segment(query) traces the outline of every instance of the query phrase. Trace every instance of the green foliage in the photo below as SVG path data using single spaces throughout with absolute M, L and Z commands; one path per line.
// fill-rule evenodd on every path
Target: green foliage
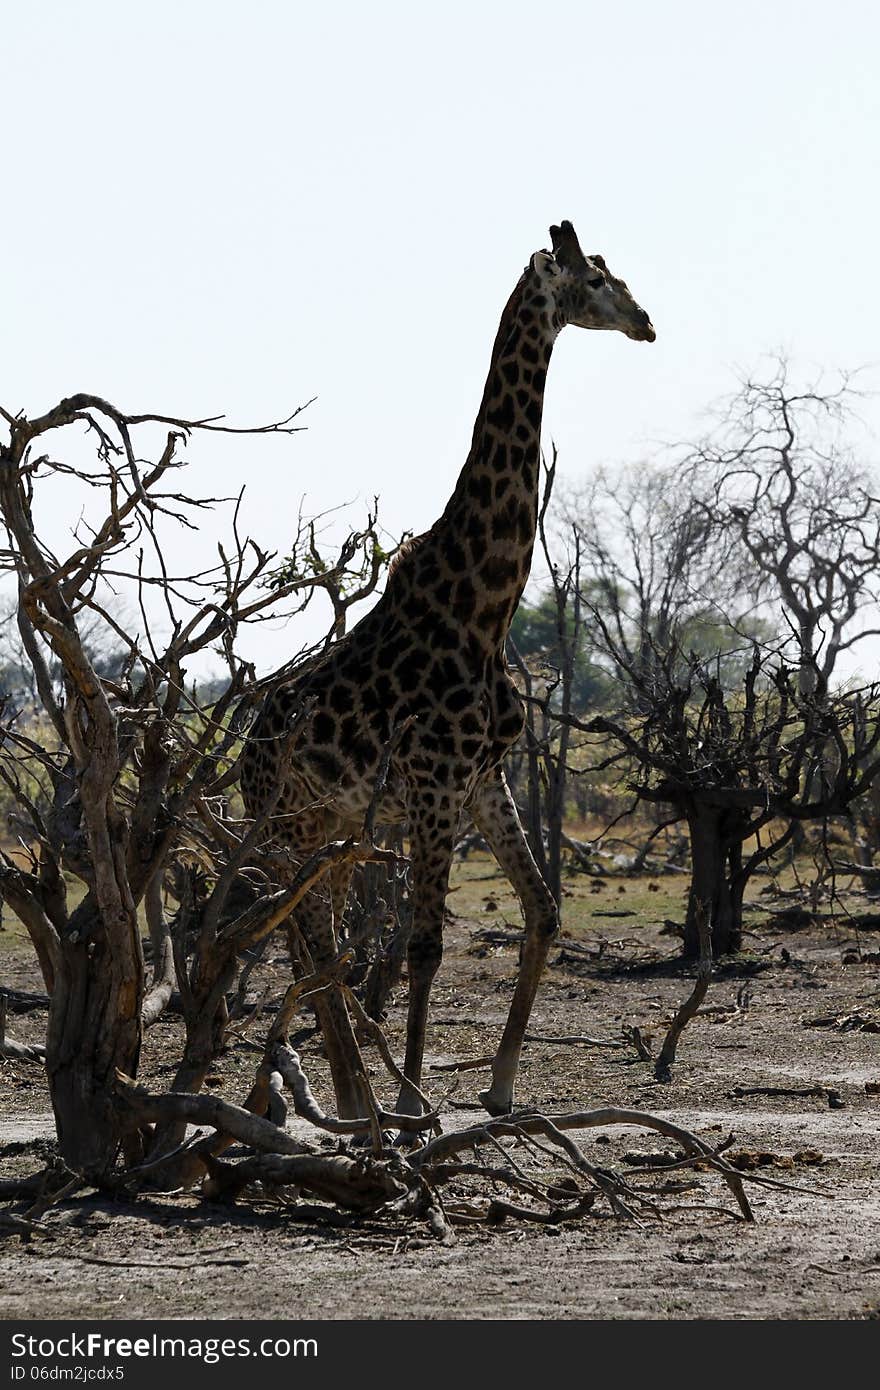
M 552 588 L 541 592 L 534 604 L 521 600 L 511 626 L 511 636 L 519 652 L 532 667 L 542 665 L 558 671 L 562 661 L 557 611 Z M 582 630 L 575 659 L 572 699 L 573 710 L 581 713 L 601 707 L 609 686 L 609 676 L 593 660 L 587 634 Z M 572 641 L 574 634 L 574 616 L 570 604 L 565 612 L 563 633 Z
M 734 626 L 725 620 L 716 608 L 707 606 L 692 611 L 680 619 L 676 633 L 676 646 L 700 664 L 713 663 L 723 689 L 733 690 L 740 686 L 751 659 L 753 642 L 767 642 L 773 634 L 770 624 L 754 616 L 743 619 Z M 618 678 L 595 636 L 595 623 L 591 620 L 590 609 L 610 625 L 614 622 L 616 599 L 607 597 L 597 583 L 586 585 L 584 596 L 588 606 L 576 650 L 572 702 L 574 712 L 582 713 L 607 707 Z M 560 638 L 556 605 L 552 589 L 548 588 L 538 593 L 535 603 L 521 601 L 511 625 L 511 635 L 518 650 L 532 667 L 542 664 L 557 671 L 561 664 Z M 569 603 L 565 615 L 565 631 L 570 641 L 574 633 L 573 607 Z M 651 631 L 649 623 L 648 636 L 656 640 L 659 634 Z

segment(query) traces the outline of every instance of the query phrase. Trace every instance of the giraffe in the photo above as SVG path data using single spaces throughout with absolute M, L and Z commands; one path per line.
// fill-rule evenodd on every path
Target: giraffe
M 528 577 L 537 525 L 542 405 L 546 374 L 555 340 L 564 325 L 620 331 L 633 340 L 652 342 L 656 336 L 649 317 L 599 255 L 584 256 L 570 221 L 550 228 L 552 250 L 533 253 L 502 313 L 468 457 L 439 521 L 405 547 L 391 567 L 382 599 L 348 634 L 267 698 L 244 751 L 241 791 L 252 816 L 279 785 L 278 756 L 293 715 L 309 706 L 285 770 L 271 835 L 298 862 L 329 840 L 361 828 L 381 761 L 395 730 L 406 730 L 393 747 L 379 814 L 381 823 L 408 822 L 413 885 L 413 926 L 408 948 L 409 993 L 404 1074 L 417 1088 L 421 1079 L 430 988 L 441 961 L 444 906 L 457 828 L 462 811 L 468 811 L 521 900 L 526 934 L 510 1011 L 481 1102 L 492 1115 L 510 1112 L 523 1038 L 552 937 L 558 929 L 558 908 L 535 865 L 502 769 L 503 758 L 522 732 L 525 716 L 505 660 L 505 638 Z M 344 1000 L 332 988 L 315 999 L 341 1116 L 365 1113 L 356 1075 L 362 1066 Z M 298 907 L 291 940 L 304 939 L 317 966 L 331 963 L 337 951 L 333 923 L 344 903 L 349 874 L 334 872 L 329 893 L 314 893 Z M 416 1090 L 402 1086 L 397 1110 L 418 1115 L 422 1109 Z

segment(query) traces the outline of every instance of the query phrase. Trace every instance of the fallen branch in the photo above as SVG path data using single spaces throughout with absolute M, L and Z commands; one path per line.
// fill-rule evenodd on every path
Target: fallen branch
M 550 1225 L 557 1225 L 566 1221 L 578 1219 L 587 1214 L 595 1203 L 597 1193 L 591 1192 L 583 1194 L 577 1203 L 568 1207 L 554 1207 L 548 1212 L 543 1212 L 533 1209 L 515 1205 L 499 1199 L 492 1199 L 488 1209 L 487 1218 L 488 1224 L 498 1224 L 509 1218 Z
M 36 1009 L 48 1008 L 50 1000 L 48 995 L 43 993 L 35 993 L 4 986 L 0 993 L 0 998 L 5 998 L 9 1011 L 16 1014 L 29 1012 Z
M 654 1062 L 653 1054 L 647 1041 L 642 1035 L 640 1028 L 636 1026 L 624 1026 L 623 1031 L 624 1042 L 631 1044 L 635 1049 L 641 1061 Z
M 5 1038 L 0 1044 L 0 1057 L 9 1060 L 31 1061 L 44 1064 L 46 1054 L 44 1046 L 23 1044 L 17 1042 L 10 1038 Z
M 489 1120 L 485 1123 L 435 1139 L 410 1157 L 410 1163 L 419 1168 L 441 1159 L 445 1160 L 463 1150 L 472 1148 L 489 1137 L 541 1133 L 573 1129 L 587 1129 L 619 1124 L 652 1129 L 678 1142 L 685 1151 L 703 1160 L 722 1174 L 736 1199 L 744 1220 L 752 1222 L 754 1218 L 743 1188 L 744 1177 L 757 1181 L 757 1175 L 741 1175 L 716 1155 L 710 1145 L 689 1131 L 668 1121 L 642 1111 L 610 1107 L 547 1117 L 531 1112 L 515 1115 L 503 1120 Z M 581 1154 L 579 1168 L 594 1171 Z
M 309 1147 L 285 1133 L 270 1121 L 214 1096 L 172 1092 L 161 1096 L 153 1095 L 121 1073 L 117 1072 L 114 1103 L 134 1129 L 149 1123 L 163 1123 L 182 1120 L 200 1126 L 208 1126 L 262 1151 L 292 1155 L 308 1154 Z M 205 1154 L 199 1154 L 200 1160 L 205 1161 Z
M 479 1070 L 490 1066 L 494 1061 L 494 1053 L 477 1058 L 445 1063 L 429 1063 L 427 1070 L 434 1072 L 456 1072 L 468 1070 Z
M 553 1045 L 580 1045 L 616 1049 L 626 1047 L 628 1039 L 618 1040 L 599 1039 L 586 1035 L 575 1034 L 561 1035 L 548 1035 L 525 1033 L 524 1043 L 541 1043 Z M 470 1059 L 460 1060 L 444 1063 L 430 1063 L 427 1070 L 434 1072 L 454 1072 L 482 1069 L 491 1065 L 495 1059 L 492 1054 Z
M 826 1099 L 830 1108 L 835 1109 L 843 1108 L 844 1104 L 839 1090 L 825 1085 L 818 1084 L 810 1087 L 782 1087 L 774 1086 L 734 1087 L 730 1094 L 737 1098 L 752 1095 L 777 1096 L 786 1096 L 802 1098 L 809 1098 L 814 1097 Z
M 587 1035 L 572 1034 L 564 1035 L 545 1035 L 530 1033 L 526 1033 L 524 1038 L 525 1042 L 538 1042 L 556 1045 L 576 1045 L 580 1044 L 602 1048 L 620 1048 L 626 1045 L 625 1041 L 597 1039 Z
M 25 1213 L 26 1218 L 33 1221 L 40 1221 L 48 1210 L 83 1187 L 87 1185 L 85 1180 L 81 1174 L 71 1174 L 68 1180 L 53 1190 L 44 1189 L 30 1208 Z
M 298 1054 L 287 1044 L 277 1044 L 272 1055 L 278 1071 L 287 1085 L 293 1098 L 295 1112 L 316 1127 L 333 1133 L 348 1134 L 371 1132 L 373 1125 L 371 1117 L 340 1119 L 329 1116 L 322 1110 L 312 1092 Z M 434 1110 L 418 1117 L 377 1108 L 376 1116 L 381 1127 L 416 1132 L 436 1125 L 438 1117 Z
M 272 1186 L 304 1189 L 347 1210 L 368 1211 L 407 1194 L 408 1186 L 389 1171 L 388 1166 L 365 1156 L 303 1154 L 288 1156 L 272 1153 L 263 1153 L 234 1164 L 205 1154 L 205 1162 L 211 1174 L 204 1187 L 206 1197 L 234 1200 L 247 1185 L 258 1181 Z
M 480 929 L 472 934 L 472 940 L 494 945 L 521 945 L 525 939 L 525 931 L 512 931 L 494 927 Z
M 61 1255 L 55 1251 L 40 1252 L 48 1258 L 54 1258 L 64 1260 L 75 1260 L 93 1265 L 115 1268 L 174 1270 L 194 1272 L 208 1266 L 222 1266 L 245 1267 L 252 1262 L 246 1258 L 212 1259 L 199 1258 L 188 1263 L 167 1261 L 118 1260 L 93 1256 L 65 1250 Z
M 0 1231 L 5 1230 L 15 1234 L 26 1236 L 44 1232 L 44 1228 L 40 1227 L 39 1223 L 11 1213 L 0 1212 Z

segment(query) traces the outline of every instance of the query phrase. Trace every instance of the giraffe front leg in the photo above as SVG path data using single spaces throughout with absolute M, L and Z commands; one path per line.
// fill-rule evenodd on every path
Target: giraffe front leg
M 493 1065 L 491 1086 L 479 1095 L 481 1101 L 491 1115 L 507 1114 L 513 1107 L 513 1091 L 524 1037 L 551 941 L 559 928 L 558 908 L 535 863 L 505 778 L 499 768 L 475 793 L 470 808 L 475 822 L 520 899 L 525 919 L 525 937 L 515 989 L 508 1017 Z
M 404 1075 L 417 1086 L 421 1086 L 430 991 L 443 955 L 443 919 L 459 806 L 445 800 L 441 802 L 427 799 L 409 807 L 413 886 L 413 924 L 407 952 L 409 983 L 409 997 Z M 402 1086 L 398 1102 L 398 1113 L 420 1115 L 424 1109 L 418 1096 L 410 1087 Z

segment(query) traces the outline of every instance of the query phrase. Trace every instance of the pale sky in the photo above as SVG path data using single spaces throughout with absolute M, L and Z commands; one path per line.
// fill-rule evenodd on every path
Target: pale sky
M 197 0 L 5 4 L 1 3 L 4 82 L 0 402 L 33 415 L 78 389 L 106 396 L 130 413 L 219 414 L 241 425 L 277 418 L 313 395 L 306 432 L 288 440 L 195 441 L 190 486 L 217 494 L 248 485 L 245 519 L 256 538 L 284 552 L 302 499 L 315 513 L 351 500 L 353 525 L 375 493 L 389 531 L 422 530 L 440 514 L 466 455 L 499 314 L 530 253 L 548 243 L 548 224 L 570 217 L 587 252 L 600 251 L 653 318 L 656 344 L 567 329 L 553 354 L 545 412 L 545 435 L 560 446 L 560 478 L 573 484 L 600 461 L 648 456 L 656 440 L 692 437 L 708 402 L 733 387 L 733 372 L 782 347 L 808 369 L 880 363 L 877 318 L 880 296 L 878 160 L 880 9 L 868 0 L 765 0 L 724 6 L 691 0 L 533 3 L 448 0 L 446 4 Z M 256 653 L 264 666 L 316 633 L 305 628 L 263 635 Z M 69 525 L 72 503 L 59 487 L 54 526 Z M 208 520 L 200 542 L 207 558 L 223 528 Z M 869 427 L 880 431 L 879 403 L 864 402 Z M 173 551 L 184 562 L 198 550 L 188 538 Z

